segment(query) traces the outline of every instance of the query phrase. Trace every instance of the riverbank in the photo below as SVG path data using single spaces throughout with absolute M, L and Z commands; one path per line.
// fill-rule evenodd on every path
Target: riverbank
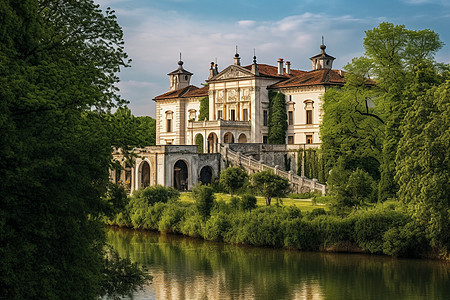
M 401 206 L 394 203 L 386 203 L 367 210 L 361 209 L 343 217 L 331 214 L 322 208 L 316 208 L 309 211 L 303 211 L 295 206 L 259 206 L 253 209 L 246 210 L 240 209 L 235 203 L 223 201 L 215 201 L 208 217 L 198 213 L 196 203 L 192 202 L 173 200 L 166 203 L 158 202 L 152 205 L 144 202 L 134 200 L 129 203 L 124 211 L 117 214 L 113 219 L 107 220 L 108 225 L 156 231 L 163 233 L 172 233 L 199 238 L 210 241 L 217 241 L 233 244 L 241 244 L 264 247 L 295 249 L 303 251 L 313 251 L 382 254 L 398 257 L 421 257 L 443 259 L 437 252 L 432 250 L 424 234 L 424 230 L 414 225 L 410 217 Z

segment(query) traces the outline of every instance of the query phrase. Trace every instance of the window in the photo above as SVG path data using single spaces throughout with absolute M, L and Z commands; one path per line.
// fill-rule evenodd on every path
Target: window
M 288 136 L 288 144 L 294 144 L 294 136 Z
M 313 136 L 311 135 L 306 135 L 306 144 L 312 144 L 313 142 Z
M 243 109 L 243 121 L 248 121 L 248 109 Z
M 288 125 L 293 125 L 293 111 L 288 111 Z
M 263 136 L 263 144 L 267 144 L 268 142 L 268 136 Z
M 222 110 L 218 110 L 217 113 L 217 119 L 223 119 L 223 111 Z
M 263 126 L 268 126 L 268 114 L 267 110 L 263 110 Z
M 230 120 L 235 121 L 235 110 L 233 109 L 231 110 L 230 111 Z
M 173 112 L 171 111 L 166 111 L 166 132 L 172 132 L 172 126 Z
M 313 116 L 312 112 L 314 111 L 311 110 L 306 110 L 306 124 L 313 124 Z

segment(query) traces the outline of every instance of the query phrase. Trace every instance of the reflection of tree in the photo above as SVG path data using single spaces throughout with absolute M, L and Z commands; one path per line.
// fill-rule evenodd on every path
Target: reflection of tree
M 302 297 L 307 298 L 314 296 L 318 299 L 350 299 L 354 298 L 381 299 L 388 295 L 393 299 L 428 298 L 439 299 L 450 293 L 450 288 L 447 284 L 450 270 L 447 265 L 436 262 L 413 260 L 400 260 L 383 257 L 360 255 L 310 253 L 230 245 L 168 235 L 160 235 L 150 232 L 140 232 L 121 230 L 109 230 L 108 235 L 109 241 L 122 256 L 129 256 L 131 260 L 150 266 L 156 288 L 167 289 L 175 288 L 184 295 L 189 295 L 194 288 L 207 289 L 202 291 L 209 299 L 213 298 L 230 299 L 246 292 L 245 296 L 257 299 L 290 299 Z M 158 286 L 158 274 L 163 275 L 164 283 Z

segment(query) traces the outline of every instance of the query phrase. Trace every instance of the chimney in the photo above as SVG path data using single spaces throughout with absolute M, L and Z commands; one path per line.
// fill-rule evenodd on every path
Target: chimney
M 290 61 L 286 61 L 286 72 L 288 75 L 292 75 L 291 74 L 290 63 L 291 65 Z
M 284 59 L 280 58 L 278 60 L 278 75 L 282 75 L 280 76 L 284 75 L 283 60 Z
M 216 75 L 217 75 L 218 71 L 217 73 L 217 67 L 216 67 L 214 62 L 211 62 L 211 66 L 209 71 L 209 75 L 208 79 L 210 79 Z
M 251 70 L 254 75 L 259 76 L 259 71 L 256 58 L 256 54 L 253 58 L 252 70 L 251 68 Z

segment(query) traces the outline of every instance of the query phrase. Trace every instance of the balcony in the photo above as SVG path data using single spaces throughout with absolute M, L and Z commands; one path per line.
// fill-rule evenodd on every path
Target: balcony
M 211 129 L 220 127 L 221 128 L 229 128 L 240 129 L 245 130 L 245 129 L 249 130 L 251 126 L 251 122 L 249 121 L 238 121 L 224 120 L 220 119 L 218 120 L 213 120 L 197 121 L 189 120 L 188 123 L 188 129 L 202 129 L 211 128 Z

